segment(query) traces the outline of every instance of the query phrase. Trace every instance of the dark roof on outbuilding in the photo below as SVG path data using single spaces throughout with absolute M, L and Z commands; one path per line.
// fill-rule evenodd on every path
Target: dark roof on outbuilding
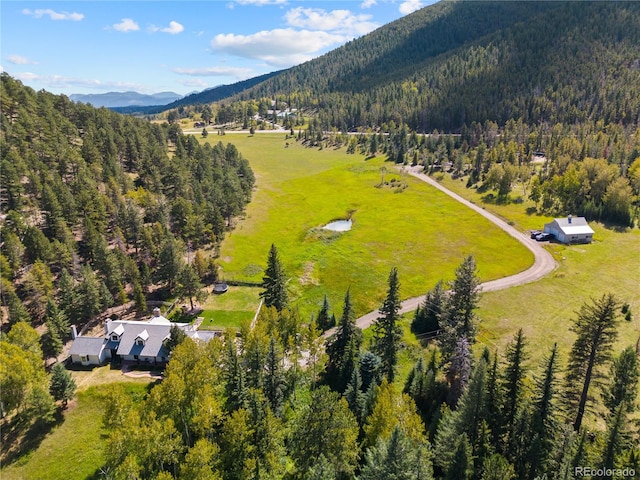
M 100 337 L 86 337 L 80 336 L 75 338 L 73 342 L 70 350 L 68 355 L 78 355 L 83 356 L 94 355 L 99 356 L 105 343 L 105 339 Z

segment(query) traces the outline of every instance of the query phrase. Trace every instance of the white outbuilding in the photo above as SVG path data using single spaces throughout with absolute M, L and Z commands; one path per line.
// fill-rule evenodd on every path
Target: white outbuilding
M 544 225 L 544 232 L 553 234 L 558 241 L 565 244 L 576 243 L 589 243 L 592 241 L 594 232 L 584 217 L 573 217 L 570 215 L 567 217 L 555 219 L 551 222 Z

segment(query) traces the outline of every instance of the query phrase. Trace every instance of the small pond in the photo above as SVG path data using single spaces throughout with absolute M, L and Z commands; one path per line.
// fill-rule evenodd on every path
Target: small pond
M 323 229 L 338 232 L 343 232 L 351 230 L 353 221 L 349 220 L 340 220 L 334 221 L 322 227 Z

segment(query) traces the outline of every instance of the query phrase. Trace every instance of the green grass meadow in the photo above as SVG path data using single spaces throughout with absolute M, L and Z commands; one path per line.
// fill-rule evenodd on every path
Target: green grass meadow
M 398 172 L 381 158 L 366 160 L 362 155 L 347 155 L 344 150 L 308 148 L 281 134 L 262 134 L 251 136 L 236 134 L 225 136 L 223 141 L 233 143 L 250 163 L 257 177 L 257 188 L 245 216 L 227 236 L 221 247 L 220 263 L 224 279 L 260 281 L 270 245 L 276 244 L 289 279 L 289 292 L 304 318 L 318 311 L 325 293 L 335 313 L 339 315 L 345 291 L 350 288 L 357 315 L 378 308 L 385 295 L 388 274 L 393 265 L 399 269 L 402 297 L 406 298 L 423 294 L 441 278 L 452 279 L 456 268 L 467 255 L 475 255 L 481 280 L 490 280 L 522 271 L 532 264 L 533 258 L 529 251 L 488 221 L 422 182 Z M 328 222 L 351 216 L 354 223 L 352 230 L 344 233 L 331 233 L 320 228 Z M 389 185 L 381 186 L 380 168 L 384 164 L 389 171 L 384 179 Z M 407 184 L 405 189 L 394 188 L 394 184 Z M 218 142 L 217 138 L 209 136 L 205 141 Z
M 624 347 L 636 344 L 640 338 L 640 232 L 638 228 L 622 231 L 592 221 L 591 225 L 595 232 L 593 243 L 586 245 L 572 245 L 550 244 L 549 248 L 558 263 L 558 267 L 552 274 L 537 282 L 496 292 L 488 292 L 482 295 L 478 314 L 482 320 L 480 332 L 478 339 L 481 345 L 485 344 L 502 352 L 519 328 L 522 328 L 530 343 L 531 361 L 533 365 L 549 352 L 554 342 L 558 342 L 564 363 L 575 337 L 569 329 L 582 304 L 610 292 L 614 293 L 621 302 L 629 304 L 632 312 L 632 322 L 620 320 L 616 354 Z M 518 203 L 497 204 L 483 201 L 488 192 L 478 194 L 477 190 L 464 188 L 466 181 L 454 180 L 447 176 L 442 178 L 441 184 L 492 212 L 512 222 L 519 230 L 540 229 L 553 217 L 536 214 L 534 203 L 528 199 Z M 515 198 L 522 196 L 522 189 L 514 189 L 510 197 Z
M 64 421 L 55 427 L 42 439 L 37 448 L 25 454 L 12 463 L 3 467 L 0 473 L 1 480 L 57 480 L 102 478 L 99 469 L 104 463 L 104 446 L 106 438 L 101 424 L 104 412 L 104 400 L 111 390 L 113 383 L 93 385 L 79 392 L 76 399 L 72 401 L 64 415 Z M 123 384 L 129 394 L 139 397 L 145 393 L 149 382 L 148 378 L 146 381 L 128 381 Z
M 229 286 L 228 291 L 223 294 L 211 294 L 203 306 L 203 311 L 200 316 L 205 317 L 200 329 L 216 329 L 239 328 L 243 323 L 251 321 L 255 315 L 260 302 L 259 294 L 261 289 L 256 287 L 234 286 Z

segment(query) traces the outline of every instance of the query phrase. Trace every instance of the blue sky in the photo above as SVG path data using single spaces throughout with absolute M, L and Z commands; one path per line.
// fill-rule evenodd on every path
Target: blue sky
M 294 0 L 100 1 L 31 1 L 1 0 L 0 5 L 0 67 L 32 88 L 67 94 L 134 90 L 143 93 L 169 91 L 184 94 L 223 84 L 231 83 L 298 64 L 320 55 L 434 1 L 430 0 L 370 0 L 336 1 Z

